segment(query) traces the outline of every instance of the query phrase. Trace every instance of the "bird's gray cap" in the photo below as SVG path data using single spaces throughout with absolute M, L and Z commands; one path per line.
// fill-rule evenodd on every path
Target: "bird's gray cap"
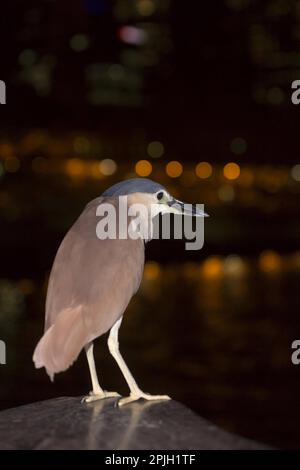
M 115 184 L 106 190 L 101 196 L 108 197 L 115 197 L 139 192 L 142 193 L 147 193 L 151 194 L 155 193 L 160 190 L 166 190 L 161 184 L 155 182 L 150 179 L 144 178 L 131 178 L 133 179 L 128 179 Z

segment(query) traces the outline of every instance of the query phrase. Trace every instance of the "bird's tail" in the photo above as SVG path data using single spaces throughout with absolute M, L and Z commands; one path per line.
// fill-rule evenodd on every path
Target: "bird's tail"
M 43 335 L 36 347 L 33 355 L 33 359 L 36 368 L 40 368 L 45 367 L 47 373 L 52 381 L 55 373 L 61 372 L 69 368 L 77 358 L 82 348 L 89 342 L 86 325 L 83 318 L 81 306 L 76 308 L 69 308 L 62 311 L 57 317 L 55 322 Z

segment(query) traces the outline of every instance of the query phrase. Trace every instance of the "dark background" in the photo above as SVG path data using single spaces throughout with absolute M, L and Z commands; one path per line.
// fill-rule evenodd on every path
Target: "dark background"
M 83 354 L 74 366 L 51 384 L 43 371 L 35 371 L 30 357 L 42 332 L 47 278 L 60 240 L 87 202 L 115 182 L 135 175 L 152 177 L 184 201 L 204 203 L 210 217 L 205 224 L 205 246 L 200 252 L 185 251 L 183 241 L 154 241 L 147 246 L 147 261 L 142 287 L 128 308 L 121 332 L 121 348 L 138 381 L 146 391 L 169 394 L 228 430 L 281 447 L 300 448 L 299 421 L 300 370 L 291 361 L 291 342 L 299 337 L 300 224 L 299 220 L 300 166 L 298 138 L 299 108 L 291 103 L 291 81 L 300 78 L 300 6 L 297 0 L 229 0 L 211 2 L 168 0 L 110 0 L 14 1 L 1 4 L 0 29 L 0 78 L 7 84 L 7 104 L 0 107 L 0 241 L 0 337 L 7 345 L 7 365 L 1 365 L 0 408 L 5 408 L 60 395 L 84 395 L 90 388 L 87 366 Z M 100 382 L 107 388 L 127 393 L 123 379 L 107 352 L 103 337 L 95 346 Z

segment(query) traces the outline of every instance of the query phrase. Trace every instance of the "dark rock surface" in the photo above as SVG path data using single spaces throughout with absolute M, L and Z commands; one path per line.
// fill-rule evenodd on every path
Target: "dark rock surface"
M 88 404 L 81 404 L 80 398 L 68 397 L 63 397 L 6 410 L 0 413 L 0 449 L 92 449 L 137 450 L 141 449 L 158 450 L 171 450 L 180 449 L 184 450 L 225 449 L 264 449 L 264 446 L 224 431 L 200 417 L 180 403 L 174 401 L 160 402 L 136 402 L 119 409 L 116 405 L 116 399 L 108 399 Z

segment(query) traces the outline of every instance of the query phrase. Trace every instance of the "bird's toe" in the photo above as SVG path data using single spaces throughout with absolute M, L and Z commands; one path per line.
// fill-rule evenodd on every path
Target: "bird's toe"
M 120 407 L 125 405 L 139 400 L 140 399 L 144 399 L 148 401 L 171 400 L 171 398 L 167 395 L 153 395 L 145 393 L 141 392 L 143 393 L 137 394 L 139 395 L 132 394 L 127 397 L 121 398 L 118 402 L 118 406 Z
M 107 398 L 111 398 L 120 397 L 120 394 L 116 392 L 104 391 L 102 393 L 96 394 L 92 392 L 89 393 L 89 395 L 83 397 L 81 401 L 81 403 L 88 403 Z
M 136 401 L 140 399 L 141 398 L 140 396 L 136 396 L 130 395 L 131 396 L 121 398 L 117 403 L 119 407 L 121 407 L 125 405 Z
M 171 397 L 167 395 L 153 395 L 145 393 L 140 397 L 146 400 L 164 400 L 171 400 Z

